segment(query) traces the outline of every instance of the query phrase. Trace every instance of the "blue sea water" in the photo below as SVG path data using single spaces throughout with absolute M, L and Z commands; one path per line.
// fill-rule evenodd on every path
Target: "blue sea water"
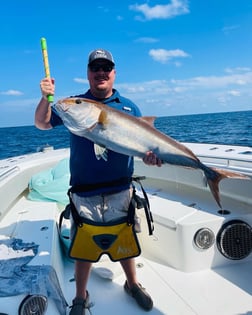
M 226 144 L 239 145 L 252 147 L 252 111 L 241 111 L 239 112 L 213 113 L 209 114 L 202 114 L 178 116 L 158 117 L 155 122 L 155 128 L 181 142 L 207 143 Z M 69 134 L 66 128 L 62 126 L 50 130 L 44 131 L 39 130 L 34 126 L 23 126 L 21 127 L 12 127 L 0 128 L 0 159 L 2 159 L 39 151 L 44 146 L 49 145 L 54 147 L 55 149 L 69 147 Z

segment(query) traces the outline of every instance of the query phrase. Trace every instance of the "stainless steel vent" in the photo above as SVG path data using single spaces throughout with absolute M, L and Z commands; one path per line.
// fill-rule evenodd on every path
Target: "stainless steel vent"
M 217 245 L 219 250 L 226 258 L 234 260 L 238 260 L 243 259 L 251 253 L 252 249 L 252 229 L 250 225 L 243 221 L 239 220 L 231 220 L 223 225 L 220 230 L 217 236 Z

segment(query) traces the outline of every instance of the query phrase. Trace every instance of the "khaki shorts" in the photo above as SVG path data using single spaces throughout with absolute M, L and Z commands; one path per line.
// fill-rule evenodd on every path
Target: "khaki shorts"
M 127 216 L 128 210 L 132 195 L 132 188 L 125 190 L 118 193 L 112 194 L 97 195 L 89 197 L 83 197 L 76 195 L 78 194 L 73 193 L 71 197 L 74 204 L 79 215 L 96 222 L 110 222 L 117 219 Z M 71 218 L 71 237 L 75 230 L 75 225 L 74 226 L 72 216 Z

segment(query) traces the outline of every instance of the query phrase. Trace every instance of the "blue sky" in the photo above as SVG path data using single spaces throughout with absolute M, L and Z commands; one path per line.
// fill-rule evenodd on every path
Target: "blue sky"
M 203 113 L 252 110 L 252 0 L 153 0 L 93 1 L 75 0 L 69 1 L 35 0 L 10 0 L 1 2 L 0 21 L 1 36 L 0 59 L 1 68 L 0 85 L 0 127 L 11 126 L 32 125 L 35 109 L 40 97 L 39 83 L 44 74 L 40 41 L 41 37 L 46 37 L 47 43 L 51 75 L 56 80 L 56 92 L 55 99 L 84 92 L 89 88 L 86 78 L 86 63 L 89 52 L 96 48 L 104 48 L 113 52 L 117 73 L 115 86 L 121 94 L 133 100 L 140 108 L 144 115 L 164 116 Z

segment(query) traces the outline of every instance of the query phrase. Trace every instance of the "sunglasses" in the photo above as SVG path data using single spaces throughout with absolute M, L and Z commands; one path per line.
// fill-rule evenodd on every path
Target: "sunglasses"
M 100 71 L 101 68 L 104 72 L 110 72 L 115 68 L 111 65 L 107 64 L 93 64 L 95 65 L 90 65 L 89 68 L 91 72 L 96 72 Z

